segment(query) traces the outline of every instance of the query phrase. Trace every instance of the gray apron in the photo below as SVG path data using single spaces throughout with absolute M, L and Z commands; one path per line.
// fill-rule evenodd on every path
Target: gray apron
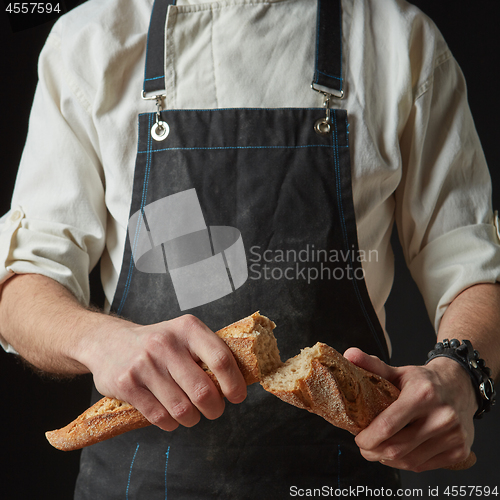
M 138 147 L 128 233 L 121 273 L 111 310 L 140 324 L 150 324 L 193 313 L 214 331 L 259 310 L 277 323 L 276 335 L 283 360 L 297 354 L 301 348 L 323 341 L 341 352 L 354 345 L 387 361 L 388 355 L 384 334 L 368 296 L 358 247 L 355 215 L 352 201 L 349 134 L 346 110 L 317 108 L 243 109 L 167 110 L 139 115 Z M 75 499 L 281 499 L 302 488 L 345 488 L 353 485 L 399 487 L 397 471 L 362 458 L 351 434 L 338 429 L 317 416 L 284 403 L 255 384 L 248 388 L 248 398 L 240 405 L 227 404 L 224 414 L 214 422 L 203 419 L 194 427 L 165 432 L 153 426 L 128 433 L 83 450 Z M 317 51 L 313 87 L 338 96 L 342 95 L 341 0 L 318 2 Z M 156 0 L 149 29 L 144 90 L 145 95 L 155 94 L 162 79 L 165 18 L 170 1 Z

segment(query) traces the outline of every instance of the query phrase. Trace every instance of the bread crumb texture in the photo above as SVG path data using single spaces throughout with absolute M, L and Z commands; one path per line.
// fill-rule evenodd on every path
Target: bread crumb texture
M 356 366 L 341 355 L 334 349 L 323 343 L 318 343 L 312 347 L 303 349 L 301 353 L 287 361 L 273 372 L 263 378 L 261 385 L 267 390 L 286 402 L 321 416 L 334 425 L 355 434 L 366 428 L 375 417 L 397 399 L 400 391 L 389 382 Z
M 288 403 L 321 416 L 329 422 L 354 434 L 359 433 L 384 409 L 397 399 L 400 391 L 389 382 L 354 365 L 332 348 L 321 342 L 311 347 L 305 348 L 296 356 L 282 363 L 274 332 L 275 323 L 257 312 L 216 332 L 231 350 L 248 386 L 258 381 L 269 392 Z M 46 433 L 46 437 L 53 446 L 61 450 L 73 450 L 88 446 L 131 430 L 151 425 L 134 406 L 120 400 L 104 397 L 64 428 Z M 200 363 L 221 393 L 221 388 L 213 372 L 204 364 Z

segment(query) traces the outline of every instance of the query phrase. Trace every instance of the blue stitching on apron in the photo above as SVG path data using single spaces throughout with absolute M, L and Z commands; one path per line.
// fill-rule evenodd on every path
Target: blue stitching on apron
M 349 250 L 349 243 L 343 206 L 341 193 L 340 164 L 338 140 L 336 109 L 333 111 L 334 116 L 335 132 L 332 136 L 332 145 L 334 149 L 334 160 L 337 183 L 337 190 L 338 202 L 341 214 L 341 224 L 346 250 Z M 353 286 L 364 316 L 380 350 L 384 355 L 385 351 L 380 342 L 376 331 L 367 312 L 358 287 L 357 280 L 352 279 Z M 352 259 L 350 253 L 348 252 L 349 263 L 353 265 Z
M 319 70 L 317 70 L 317 73 L 336 79 L 342 82 L 343 80 L 343 78 L 328 74 L 328 73 L 323 72 Z
M 170 445 L 169 444 L 166 454 L 165 473 L 165 500 L 167 500 L 167 469 L 169 457 L 170 447 Z
M 147 159 L 146 172 L 143 184 L 143 191 L 141 200 L 141 204 L 140 208 L 142 213 L 146 202 L 147 192 L 149 181 L 151 165 L 151 159 L 152 161 L 151 155 Z M 148 150 L 151 154 L 152 151 L 152 142 L 151 133 L 148 136 Z M 151 128 L 152 120 L 150 115 L 149 120 L 148 128 Z
M 146 81 L 150 81 L 158 79 L 161 79 L 165 77 L 165 75 L 162 75 L 158 77 L 148 78 L 143 79 Z
M 340 469 L 341 459 L 340 460 L 341 454 L 341 448 L 339 443 L 338 448 L 337 466 L 338 474 L 338 487 L 340 490 L 340 477 L 341 477 L 340 473 Z
M 149 81 L 158 79 L 165 78 L 165 75 L 160 76 L 158 77 L 150 78 L 146 78 L 146 74 L 148 65 L 147 63 L 148 59 L 148 54 L 151 52 L 148 50 L 150 38 L 150 30 L 148 30 L 146 46 L 146 61 L 144 67 L 144 81 Z M 172 0 L 172 5 L 176 5 L 176 0 Z M 144 86 L 143 84 L 143 88 L 144 90 Z M 153 8 L 154 10 L 154 5 Z
M 123 295 L 116 313 L 120 314 L 124 306 L 130 287 L 134 265 L 133 257 L 132 256 L 136 248 L 142 224 L 140 224 L 141 219 L 139 216 L 138 218 L 134 238 L 132 253 L 130 260 L 129 269 Z M 143 189 L 141 203 L 141 213 L 143 213 L 143 209 L 145 204 L 149 180 L 149 176 L 152 156 L 149 154 L 146 164 L 146 171 L 143 183 Z M 149 133 L 148 138 L 148 143 L 147 147 L 149 152 L 151 152 L 151 136 Z M 151 127 L 152 117 L 152 113 L 149 117 L 149 128 Z
M 129 497 L 128 496 L 131 478 L 131 475 L 134 462 L 140 445 L 137 442 L 137 446 L 132 459 L 129 472 L 127 487 L 126 492 L 126 500 L 128 500 Z
M 162 113 L 169 113 L 189 111 L 202 112 L 232 111 L 238 110 L 251 111 L 261 111 L 294 110 L 299 110 L 320 111 L 324 116 L 324 108 L 313 107 L 305 108 L 292 107 L 278 108 L 245 108 L 227 107 L 225 108 L 217 108 L 213 109 L 209 108 L 194 108 L 172 109 L 163 110 Z M 156 113 L 145 112 L 138 115 L 139 116 L 152 115 L 156 116 Z
M 138 154 L 151 153 L 166 151 L 176 151 L 199 150 L 216 150 L 245 149 L 293 149 L 322 147 L 325 148 L 330 148 L 331 146 L 327 144 L 319 144 L 315 145 L 290 146 L 243 146 L 211 147 L 175 147 L 152 150 L 153 151 L 138 151 Z M 342 147 L 349 147 L 347 146 L 338 146 L 339 148 Z

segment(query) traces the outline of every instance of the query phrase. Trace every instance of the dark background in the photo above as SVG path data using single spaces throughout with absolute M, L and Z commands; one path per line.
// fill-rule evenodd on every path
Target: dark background
M 35 498 L 57 500 L 71 498 L 78 465 L 79 452 L 61 452 L 54 449 L 45 441 L 44 432 L 64 425 L 88 407 L 91 378 L 85 377 L 67 382 L 43 380 L 24 367 L 13 357 L 0 350 L 0 386 L 1 390 L 0 417 L 0 495 L 7 500 Z M 498 34 L 500 14 L 500 3 L 496 0 L 414 0 L 416 4 L 437 23 L 465 74 L 468 83 L 469 100 L 490 168 L 494 187 L 494 206 L 500 208 L 500 185 L 498 133 L 500 91 L 497 74 L 500 62 Z M 52 25 L 52 20 L 40 24 L 42 17 L 28 19 L 23 23 L 10 23 L 5 10 L 6 1 L 0 15 L 0 37 L 2 50 L 1 79 L 1 106 L 0 215 L 8 210 L 17 167 L 24 143 L 30 107 L 37 79 L 36 64 L 41 47 Z M 396 238 L 395 242 L 397 277 L 388 307 L 388 328 L 394 344 L 393 365 L 420 364 L 434 343 L 434 333 L 417 290 L 406 269 Z M 474 447 L 479 460 L 475 467 L 466 472 L 436 471 L 421 474 L 403 473 L 404 485 L 409 488 L 423 488 L 426 496 L 428 488 L 440 485 L 442 491 L 447 485 L 481 485 L 500 486 L 499 466 L 495 456 L 500 446 L 499 408 L 476 423 L 476 441 Z M 67 0 L 59 3 L 64 12 L 83 2 Z

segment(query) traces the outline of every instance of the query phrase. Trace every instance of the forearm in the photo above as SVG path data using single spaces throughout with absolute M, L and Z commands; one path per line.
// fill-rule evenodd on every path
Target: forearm
M 0 297 L 0 330 L 3 336 L 29 363 L 46 372 L 62 374 L 79 374 L 92 372 L 96 389 L 103 395 L 114 397 L 131 403 L 151 422 L 166 430 L 172 430 L 180 424 L 190 427 L 199 421 L 201 411 L 208 419 L 219 418 L 224 408 L 224 403 L 216 387 L 198 363 L 201 359 L 216 376 L 223 394 L 233 403 L 241 402 L 246 397 L 246 383 L 227 345 L 205 325 L 192 316 L 187 315 L 157 324 L 142 326 L 122 319 L 86 309 L 62 286 L 46 277 L 35 275 L 20 275 L 12 278 L 4 285 Z
M 456 464 L 468 458 L 474 435 L 473 417 L 477 407 L 476 395 L 467 372 L 455 361 L 445 357 L 437 357 L 424 366 L 391 367 L 353 348 L 345 353 L 347 358 L 366 369 L 387 378 L 401 389 L 400 397 L 355 438 L 364 458 L 373 461 L 383 461 L 386 465 L 419 472 Z M 470 340 L 474 347 L 492 370 L 494 376 L 498 378 L 500 367 L 500 284 L 482 284 L 471 287 L 460 294 L 450 305 L 442 319 L 438 336 L 438 340 L 449 339 Z
M 492 370 L 493 378 L 498 380 L 500 373 L 500 283 L 494 284 L 481 284 L 468 288 L 455 298 L 448 308 L 442 319 L 438 334 L 438 340 L 448 339 L 469 340 L 485 361 L 487 366 Z
M 26 361 L 44 372 L 67 375 L 88 373 L 89 369 L 81 361 L 83 348 L 92 344 L 92 338 L 104 334 L 105 330 L 118 321 L 124 321 L 100 313 L 89 310 L 79 304 L 75 297 L 63 286 L 51 279 L 40 275 L 28 274 L 14 276 L 3 285 L 0 295 L 0 331 L 4 337 Z

